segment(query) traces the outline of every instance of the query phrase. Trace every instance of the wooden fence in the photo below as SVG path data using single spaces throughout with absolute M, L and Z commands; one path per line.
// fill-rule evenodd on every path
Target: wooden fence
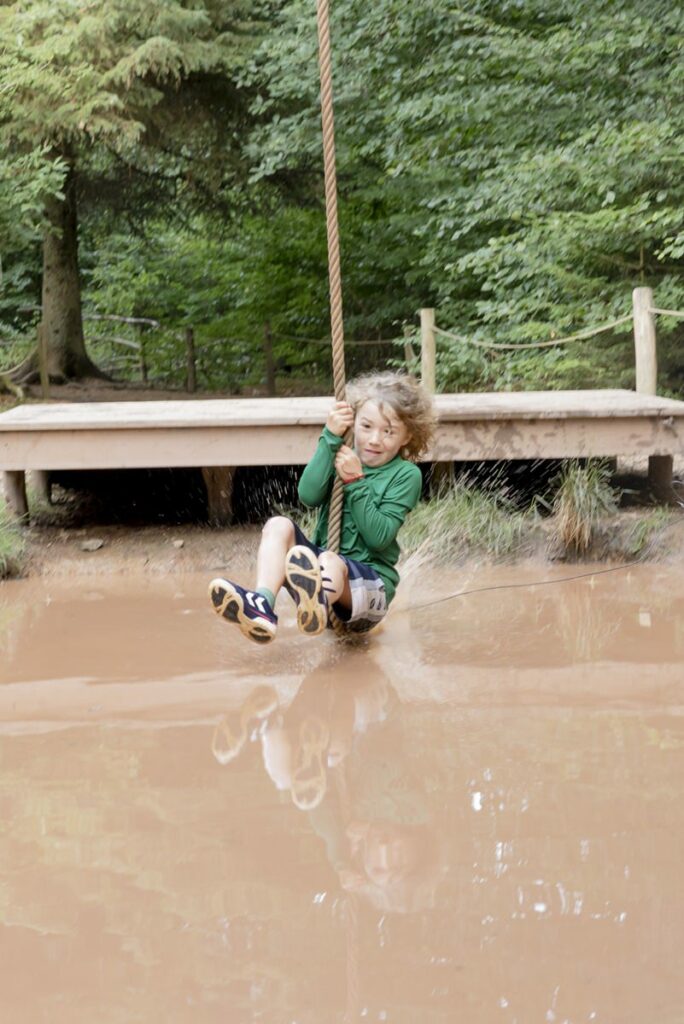
M 490 350 L 520 351 L 524 349 L 549 348 L 586 340 L 599 334 L 614 330 L 618 326 L 631 321 L 633 325 L 637 394 L 657 395 L 657 349 L 656 316 L 663 316 L 684 319 L 684 311 L 663 309 L 655 305 L 653 292 L 650 287 L 636 287 L 632 294 L 632 311 L 608 323 L 585 329 L 573 335 L 530 344 L 501 344 L 475 341 L 437 327 L 435 308 L 420 309 L 421 340 L 421 377 L 426 386 L 434 392 L 436 386 L 437 336 L 442 336 L 456 342 Z
M 631 321 L 633 325 L 637 393 L 657 395 L 657 345 L 656 318 L 661 315 L 684 320 L 684 311 L 663 309 L 655 305 L 653 290 L 648 287 L 636 287 L 632 294 L 632 311 L 608 323 L 587 328 L 572 335 L 535 343 L 507 344 L 478 341 L 437 326 L 435 308 L 420 309 L 420 363 L 422 380 L 431 391 L 436 391 L 436 369 L 438 354 L 438 336 L 453 342 L 492 351 L 515 351 L 550 348 L 587 340 Z M 151 318 L 121 316 L 113 314 L 84 314 L 84 320 L 109 322 L 133 327 L 136 333 L 135 341 L 115 334 L 102 336 L 98 339 L 124 348 L 130 353 L 130 358 L 122 357 L 127 365 L 137 364 L 141 382 L 147 383 L 149 375 L 146 348 L 147 330 L 161 330 L 160 322 Z M 281 335 L 273 333 L 270 323 L 266 322 L 263 329 L 264 380 L 267 396 L 276 395 L 277 362 L 273 353 L 276 340 L 298 341 L 305 345 L 330 346 L 330 340 Z M 194 394 L 197 387 L 197 350 L 206 349 L 207 344 L 224 344 L 229 340 L 219 338 L 197 345 L 194 327 L 188 326 L 183 331 L 185 390 Z M 408 364 L 416 359 L 411 342 L 416 338 L 408 334 L 402 338 L 350 339 L 344 343 L 349 347 L 390 345 L 401 347 L 404 360 Z M 38 351 L 43 397 L 49 397 L 44 332 L 38 324 Z M 300 365 L 312 365 L 310 359 Z

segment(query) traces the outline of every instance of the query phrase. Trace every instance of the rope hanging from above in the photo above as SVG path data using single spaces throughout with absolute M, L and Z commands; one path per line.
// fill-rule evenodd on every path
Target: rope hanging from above
M 324 167 L 326 218 L 328 253 L 333 378 L 335 401 L 344 401 L 346 383 L 344 353 L 344 337 L 337 201 L 337 190 L 332 83 L 332 66 L 328 0 L 317 0 L 317 11 Z M 340 544 L 343 502 L 343 486 L 340 478 L 336 476 L 330 501 L 327 545 L 330 550 L 338 553 Z M 348 638 L 352 636 L 331 608 L 330 619 L 338 636 Z

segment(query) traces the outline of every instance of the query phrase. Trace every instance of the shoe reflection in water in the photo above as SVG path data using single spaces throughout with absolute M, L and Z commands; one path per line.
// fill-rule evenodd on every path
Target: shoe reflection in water
M 400 702 L 389 680 L 374 666 L 370 673 L 366 653 L 348 652 L 305 677 L 288 709 L 278 709 L 274 701 L 266 699 L 269 687 L 258 687 L 232 719 L 241 742 L 231 745 L 239 754 L 257 710 L 261 715 L 254 737 L 260 740 L 265 770 L 278 791 L 289 792 L 294 806 L 307 813 L 345 892 L 354 893 L 382 911 L 411 912 L 435 907 L 437 889 L 446 872 L 444 851 L 433 823 L 423 774 L 412 756 L 410 711 Z M 217 745 L 218 726 L 212 750 L 221 764 L 233 759 L 221 758 Z

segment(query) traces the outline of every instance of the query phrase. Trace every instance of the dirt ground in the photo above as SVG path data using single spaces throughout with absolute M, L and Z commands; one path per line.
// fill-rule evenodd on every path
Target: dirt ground
M 236 527 L 215 530 L 205 526 L 184 524 L 180 526 L 153 525 L 135 528 L 124 525 L 108 525 L 73 528 L 34 526 L 26 529 L 26 553 L 25 576 L 115 575 L 141 572 L 169 574 L 199 571 L 217 574 L 232 566 L 248 570 L 253 563 L 259 538 L 259 527 Z
M 70 527 L 35 525 L 25 529 L 25 555 L 22 575 L 27 577 L 64 578 L 76 576 L 122 576 L 139 573 L 166 576 L 191 572 L 204 572 L 209 577 L 230 572 L 247 582 L 252 579 L 260 533 L 259 525 L 212 528 L 201 524 L 132 526 L 126 525 L 101 525 Z M 632 558 L 626 542 L 622 547 L 614 541 L 618 534 L 629 538 L 631 529 L 650 514 L 648 510 L 628 510 L 604 522 L 601 527 L 601 537 L 583 561 L 628 561 Z M 646 551 L 638 555 L 645 560 L 679 565 L 684 557 L 684 516 L 674 516 L 669 525 L 656 535 Z M 552 554 L 548 543 L 549 525 L 542 522 L 531 546 L 519 560 L 549 565 L 566 560 Z M 485 564 L 490 560 L 474 553 L 467 560 L 469 565 Z

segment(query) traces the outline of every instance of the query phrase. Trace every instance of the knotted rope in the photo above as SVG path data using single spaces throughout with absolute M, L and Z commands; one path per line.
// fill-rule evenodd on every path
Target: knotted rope
M 344 354 L 344 338 L 337 199 L 337 190 L 332 83 L 332 66 L 328 0 L 317 0 L 317 13 L 323 146 L 330 303 L 333 375 L 334 392 L 336 401 L 344 401 L 346 384 Z M 339 552 L 344 494 L 341 478 L 335 477 L 329 508 L 327 547 L 334 552 Z M 331 608 L 330 620 L 338 636 L 350 638 L 351 634 Z

